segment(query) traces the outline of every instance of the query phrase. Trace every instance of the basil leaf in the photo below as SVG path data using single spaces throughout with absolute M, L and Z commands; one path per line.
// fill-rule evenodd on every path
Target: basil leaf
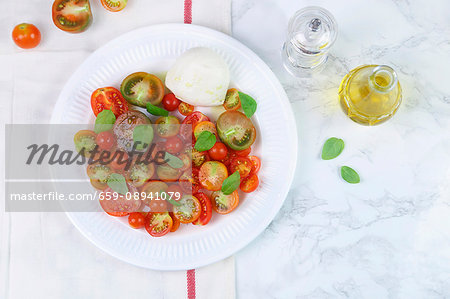
M 105 109 L 98 114 L 96 119 L 95 122 L 95 126 L 94 130 L 97 134 L 104 131 L 108 131 L 112 129 L 114 124 L 116 120 L 116 118 L 114 114 L 111 110 L 107 110 Z
M 241 106 L 245 114 L 248 118 L 251 118 L 255 112 L 257 108 L 257 104 L 255 100 L 250 96 L 244 93 L 240 92 L 239 93 L 239 97 L 241 102 Z
M 360 182 L 360 178 L 358 173 L 354 170 L 351 168 L 347 166 L 342 166 L 341 169 L 341 175 L 343 179 L 349 183 L 354 184 L 356 184 Z
M 344 142 L 342 139 L 338 139 L 338 138 L 333 137 L 326 140 L 322 150 L 322 155 L 321 155 L 323 160 L 330 160 L 335 158 L 341 154 L 344 148 Z
M 179 158 L 176 156 L 169 154 L 171 153 L 165 152 L 164 160 L 168 162 L 166 163 L 171 167 L 177 169 L 182 168 L 184 165 L 183 161 Z
M 114 191 L 125 196 L 128 191 L 128 187 L 126 183 L 125 177 L 123 175 L 115 173 L 112 173 L 108 179 L 107 183 L 110 188 Z
M 196 150 L 202 152 L 202 151 L 206 151 L 212 148 L 216 142 L 216 136 L 210 132 L 208 131 L 203 131 L 198 137 L 194 147 Z
M 221 190 L 225 195 L 229 195 L 235 191 L 239 186 L 240 184 L 240 175 L 238 171 L 235 171 L 234 173 L 224 180 L 222 186 Z
M 170 194 L 168 194 L 168 193 L 164 191 L 160 191 L 160 194 L 165 193 L 166 193 L 166 201 L 173 205 L 178 207 L 181 206 L 181 205 L 182 204 L 177 201 L 173 199 L 168 199 L 170 198 Z
M 150 103 L 147 103 L 146 108 L 149 113 L 156 116 L 163 116 L 167 117 L 169 114 L 169 112 L 168 111 L 164 109 L 154 105 Z
M 151 125 L 138 125 L 134 128 L 133 133 L 133 142 L 136 143 L 136 149 L 138 150 L 142 150 L 149 146 L 152 143 L 154 135 L 153 128 Z

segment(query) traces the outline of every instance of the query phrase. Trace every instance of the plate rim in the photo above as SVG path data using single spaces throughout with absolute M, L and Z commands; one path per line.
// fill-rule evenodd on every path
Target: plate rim
M 136 266 L 154 270 L 170 271 L 185 270 L 202 267 L 222 260 L 237 253 L 257 238 L 267 228 L 277 215 L 284 203 L 294 179 L 295 174 L 298 161 L 298 132 L 296 123 L 292 108 L 286 93 L 283 87 L 273 72 L 265 62 L 255 53 L 245 45 L 233 37 L 212 29 L 203 26 L 188 24 L 169 23 L 165 24 L 152 25 L 129 31 L 113 39 L 90 54 L 78 67 L 66 82 L 60 93 L 52 113 L 50 124 L 59 124 L 57 112 L 61 110 L 64 100 L 74 80 L 82 70 L 84 66 L 90 62 L 97 55 L 107 48 L 130 35 L 136 35 L 140 32 L 169 30 L 170 31 L 183 31 L 187 33 L 195 33 L 212 37 L 219 38 L 252 58 L 252 61 L 265 71 L 265 74 L 270 78 L 274 88 L 282 101 L 287 107 L 286 111 L 289 115 L 285 121 L 287 122 L 286 126 L 290 126 L 293 149 L 293 160 L 291 162 L 292 167 L 286 172 L 289 182 L 283 190 L 280 190 L 280 199 L 274 207 L 265 216 L 262 220 L 260 225 L 249 234 L 241 238 L 233 248 L 232 252 L 219 252 L 211 258 L 202 260 L 193 265 L 191 260 L 177 266 L 161 266 L 158 264 L 139 264 L 130 258 L 107 248 L 101 244 L 87 231 L 80 227 L 72 215 L 73 212 L 65 212 L 67 216 L 80 233 L 94 245 L 103 251 L 120 260 Z

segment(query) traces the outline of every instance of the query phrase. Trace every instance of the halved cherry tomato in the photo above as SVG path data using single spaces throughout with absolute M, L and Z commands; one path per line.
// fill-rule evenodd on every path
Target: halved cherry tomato
M 34 48 L 40 44 L 41 38 L 41 34 L 38 28 L 32 24 L 23 23 L 15 26 L 12 32 L 12 37 L 15 44 L 21 48 L 25 49 L 29 49 Z
M 256 190 L 256 189 L 259 185 L 259 179 L 257 175 L 256 174 L 252 174 L 252 175 L 242 181 L 240 185 L 240 188 L 243 192 L 250 193 Z
M 229 166 L 231 162 L 236 156 L 236 154 L 231 152 L 233 151 L 229 149 L 228 148 L 227 156 L 219 162 L 222 162 L 228 169 L 229 167 Z
M 131 167 L 126 172 L 126 180 L 131 183 L 137 187 L 139 187 L 143 185 L 152 178 L 155 172 L 155 167 L 153 163 L 148 163 L 144 161 L 142 161 L 138 163 L 133 163 Z
M 209 150 L 208 149 L 208 153 L 211 159 L 219 161 L 224 159 L 226 158 L 228 154 L 228 150 L 225 144 L 224 144 L 220 142 L 216 142 L 214 146 Z
M 197 139 L 200 134 L 205 131 L 208 131 L 213 134 L 217 136 L 217 132 L 215 124 L 209 121 L 202 121 L 197 124 L 194 129 L 194 135 L 196 139 Z
M 67 32 L 72 33 L 79 33 L 85 31 L 89 26 L 92 22 L 92 15 L 89 0 L 55 0 L 52 7 L 52 16 L 54 24 L 60 29 Z
M 192 149 L 192 163 L 194 167 L 199 167 L 204 163 L 210 160 L 209 156 L 206 151 L 200 152 L 195 149 Z
M 253 165 L 252 161 L 250 161 L 250 159 L 243 157 L 235 157 L 231 162 L 229 166 L 230 173 L 235 173 L 233 172 L 238 171 L 242 180 L 243 179 L 250 175 L 251 171 L 252 171 Z
M 227 214 L 233 211 L 237 206 L 239 202 L 239 197 L 238 192 L 236 189 L 234 192 L 229 195 L 225 195 L 222 191 L 217 191 L 212 193 L 211 197 L 211 201 L 213 210 L 220 214 Z
M 235 154 L 237 156 L 243 157 L 247 157 L 251 152 L 251 147 L 248 148 L 243 150 L 238 151 L 236 150 L 231 150 L 231 152 Z
M 181 188 L 185 193 L 189 194 L 193 194 L 197 193 L 200 188 L 201 188 L 198 177 L 199 173 L 199 169 L 197 168 L 192 168 L 192 171 L 185 171 L 181 177 L 179 179 L 179 183 Z
M 132 228 L 137 229 L 144 227 L 145 223 L 145 217 L 142 213 L 138 212 L 133 212 L 129 214 L 128 221 L 129 224 Z
M 96 142 L 101 149 L 108 151 L 115 145 L 115 138 L 112 132 L 110 131 L 102 131 L 104 132 L 100 132 L 96 137 Z
M 151 128 L 151 122 L 149 118 L 143 113 L 139 111 L 133 110 L 129 110 L 118 117 L 114 125 L 113 130 L 116 137 L 117 143 L 117 147 L 122 150 L 129 152 L 134 148 L 134 129 L 138 126 L 143 125 L 147 125 Z M 149 144 L 151 141 L 149 139 Z
M 195 107 L 191 105 L 184 102 L 181 102 L 178 106 L 178 110 L 180 113 L 181 114 L 185 116 L 188 116 L 194 112 L 194 109 Z
M 207 116 L 202 113 L 198 111 L 192 113 L 183 120 L 182 125 L 185 125 L 181 127 L 180 135 L 186 140 L 188 140 L 192 138 L 195 126 L 199 123 L 203 121 L 210 121 L 210 120 Z M 191 125 L 191 127 L 187 126 L 187 125 Z
M 226 95 L 225 100 L 223 104 L 224 108 L 228 111 L 232 111 L 237 110 L 241 107 L 241 102 L 239 96 L 238 90 L 234 88 L 228 90 Z
M 172 227 L 170 231 L 171 232 L 175 232 L 180 226 L 180 221 L 175 216 L 173 213 L 174 212 L 169 212 L 169 214 L 171 217 L 173 222 Z
M 120 90 L 125 99 L 131 104 L 146 108 L 147 102 L 156 105 L 160 104 L 164 96 L 164 86 L 162 82 L 159 78 L 154 75 L 148 73 L 142 72 L 136 72 L 126 77 L 121 84 Z
M 251 120 L 244 114 L 238 111 L 226 111 L 220 115 L 217 121 L 217 129 L 220 139 L 232 149 L 239 151 L 244 150 L 250 147 L 254 142 L 256 138 L 256 130 Z
M 199 218 L 201 211 L 201 206 L 199 200 L 195 196 L 191 195 L 184 195 L 178 202 L 180 205 L 173 206 L 173 212 L 176 218 L 182 223 L 191 223 L 195 221 Z
M 252 163 L 253 164 L 251 174 L 257 174 L 259 172 L 261 165 L 261 161 L 258 157 L 254 156 L 248 156 L 248 158 Z
M 170 94 L 165 95 L 162 101 L 162 102 L 164 109 L 169 110 L 167 111 L 172 111 L 176 110 L 179 106 L 181 102 L 179 99 L 177 99 L 173 93 L 168 93 Z
M 101 0 L 101 3 L 105 9 L 109 10 L 107 11 L 116 12 L 121 11 L 127 4 L 127 0 Z
M 156 198 L 157 194 L 159 195 L 163 192 L 165 192 L 168 190 L 168 186 L 165 182 L 154 180 L 156 181 L 152 181 L 148 182 L 141 187 L 141 192 L 145 193 L 144 204 L 150 207 L 152 200 L 152 198 Z
M 96 133 L 90 130 L 80 130 L 75 134 L 74 138 L 74 142 L 76 150 L 76 151 L 80 153 L 83 149 L 83 155 L 87 157 L 91 156 L 91 152 L 95 149 L 97 145 L 96 140 Z
M 177 169 L 173 168 L 167 164 L 162 164 L 164 165 L 158 165 L 156 171 L 157 174 L 159 179 L 163 181 L 169 181 L 167 182 L 174 181 L 175 181 L 180 177 L 181 173 L 180 169 Z
M 171 154 L 177 154 L 183 149 L 184 145 L 184 144 L 180 137 L 176 136 L 175 136 L 167 139 L 165 143 L 165 150 Z
M 109 187 L 103 191 L 103 196 L 100 197 L 100 204 L 107 214 L 118 217 L 126 216 L 130 213 L 135 212 L 139 212 L 142 205 L 142 201 L 141 198 L 135 200 L 134 195 L 129 201 L 126 196 L 118 193 L 114 191 Z M 128 188 L 128 192 L 133 195 L 138 192 L 136 188 L 132 184 L 127 184 Z
M 102 111 L 106 109 L 106 110 L 110 110 L 115 114 L 116 118 L 122 114 L 128 111 L 128 103 L 123 97 L 119 90 L 113 87 L 105 87 L 103 88 L 99 88 L 92 93 L 91 98 L 91 106 L 93 111 L 96 116 Z
M 179 169 L 184 172 L 185 171 L 192 167 L 192 160 L 188 154 L 182 154 L 177 157 L 181 160 L 182 160 L 184 166 L 181 168 Z
M 199 174 L 199 181 L 202 186 L 206 189 L 212 191 L 217 191 L 221 189 L 223 181 L 228 177 L 228 172 L 227 168 L 223 163 L 216 161 L 208 161 L 203 164 L 200 169 Z
M 179 132 L 180 126 L 180 122 L 178 118 L 174 116 L 170 116 L 164 117 L 164 116 L 158 118 L 155 123 L 156 125 L 156 132 L 160 137 L 167 138 L 175 136 Z
M 212 214 L 212 207 L 211 202 L 209 198 L 205 193 L 201 192 L 194 194 L 194 196 L 200 201 L 201 205 L 201 213 L 199 217 L 193 224 L 198 225 L 204 225 L 208 224 L 211 218 Z
M 173 222 L 171 217 L 168 212 L 156 213 L 152 213 L 152 212 L 147 215 L 147 220 L 145 226 L 146 231 L 152 236 L 155 237 L 160 237 L 166 234 L 171 230 Z
M 118 150 L 112 153 L 112 160 L 110 164 L 111 168 L 115 169 L 113 170 L 123 171 L 128 163 L 129 157 L 127 153 L 123 151 Z
M 111 168 L 107 165 L 103 165 L 99 163 L 96 163 L 88 165 L 87 170 L 87 174 L 93 187 L 97 189 L 102 190 L 106 189 L 108 187 L 107 182 L 108 179 L 112 173 L 112 172 Z

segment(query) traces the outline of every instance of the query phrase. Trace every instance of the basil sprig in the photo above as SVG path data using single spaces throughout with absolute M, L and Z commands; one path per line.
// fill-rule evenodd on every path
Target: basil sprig
M 107 110 L 105 109 L 98 114 L 96 119 L 95 122 L 95 126 L 94 130 L 97 134 L 104 131 L 108 131 L 112 129 L 116 120 L 116 118 L 114 114 L 111 110 Z
M 360 182 L 360 177 L 358 173 L 353 169 L 347 166 L 342 166 L 341 169 L 341 177 L 346 181 L 349 183 L 354 184 L 356 184 Z
M 241 102 L 241 106 L 243 110 L 245 115 L 249 118 L 251 118 L 255 112 L 257 108 L 257 102 L 250 96 L 244 93 L 240 92 L 239 93 L 239 97 Z
M 108 186 L 114 191 L 125 196 L 128 191 L 128 187 L 126 183 L 125 177 L 123 175 L 115 173 L 114 173 L 110 175 L 107 181 Z
M 341 139 L 334 137 L 327 139 L 324 145 L 322 151 L 322 155 L 321 155 L 323 160 L 330 160 L 335 158 L 341 154 L 344 148 L 344 141 Z
M 234 172 L 234 173 L 224 180 L 222 186 L 221 190 L 225 195 L 229 195 L 232 193 L 239 187 L 240 183 L 240 173 L 237 171 Z
M 137 150 L 141 150 L 145 149 L 148 145 L 150 145 L 153 140 L 154 135 L 153 128 L 151 125 L 147 125 L 143 124 L 142 125 L 138 125 L 134 128 L 133 133 L 133 142 L 136 143 L 136 148 Z
M 216 142 L 216 136 L 210 132 L 208 131 L 202 131 L 204 132 L 200 133 L 195 144 L 194 148 L 198 151 L 203 152 L 201 151 L 206 151 L 212 148 Z
M 163 116 L 167 117 L 169 114 L 169 112 L 168 111 L 164 109 L 154 105 L 150 103 L 147 103 L 146 108 L 149 113 L 156 116 Z
M 178 157 L 171 154 L 167 152 L 165 152 L 165 156 L 164 159 L 170 167 L 177 169 L 182 168 L 184 165 L 183 161 L 179 158 Z

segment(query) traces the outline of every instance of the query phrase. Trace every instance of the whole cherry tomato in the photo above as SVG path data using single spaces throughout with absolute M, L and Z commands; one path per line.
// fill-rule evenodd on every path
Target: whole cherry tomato
M 24 49 L 28 49 L 36 47 L 40 43 L 41 39 L 41 34 L 38 28 L 32 24 L 23 23 L 14 27 L 12 33 L 12 37 L 17 46 Z
M 162 103 L 165 109 L 169 111 L 173 111 L 177 109 L 181 102 L 181 101 L 177 99 L 173 93 L 168 93 L 170 94 L 165 95 L 162 101 Z
M 115 139 L 114 134 L 110 131 L 105 131 L 99 133 L 96 138 L 96 142 L 101 149 L 106 150 L 110 150 L 115 144 Z
M 228 153 L 228 150 L 225 144 L 220 142 L 216 142 L 215 144 L 208 152 L 209 155 L 212 160 L 222 160 L 226 158 Z
M 178 154 L 184 147 L 183 141 L 177 136 L 173 136 L 175 137 L 168 138 L 166 142 L 165 143 L 165 150 L 171 154 Z
M 144 227 L 145 223 L 145 217 L 142 213 L 138 212 L 133 212 L 129 214 L 128 221 L 129 225 L 133 228 L 138 229 Z

